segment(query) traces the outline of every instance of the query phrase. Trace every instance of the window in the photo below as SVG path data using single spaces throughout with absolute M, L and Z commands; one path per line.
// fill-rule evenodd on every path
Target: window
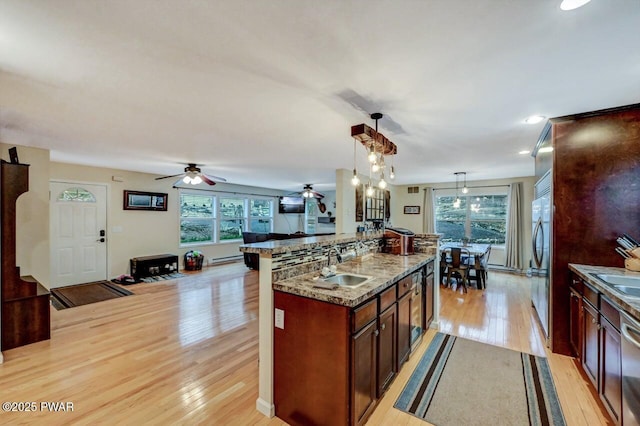
M 180 198 L 180 224 L 181 244 L 206 243 L 215 242 L 216 217 L 215 212 L 215 201 L 216 197 L 212 195 L 208 195 L 181 193 Z
M 468 195 L 459 197 L 461 202 L 459 207 L 453 207 L 455 196 L 437 196 L 436 201 L 436 232 L 443 234 L 443 241 L 461 241 L 466 238 L 471 242 L 481 243 L 504 244 L 506 240 L 507 195 Z
M 82 202 L 95 203 L 96 199 L 92 193 L 82 188 L 77 187 L 73 187 L 65 190 L 59 194 L 56 201 L 62 202 L 71 201 L 78 202 Z
M 273 231 L 273 200 L 244 197 L 242 195 L 233 197 L 222 197 L 218 195 L 208 195 L 204 193 L 192 193 L 185 191 L 180 193 L 180 222 L 181 244 L 185 245 L 202 244 L 211 244 L 215 243 L 241 240 L 243 231 L 268 233 Z
M 250 231 L 253 232 L 267 233 L 272 232 L 273 212 L 273 204 L 271 200 L 257 199 L 252 199 L 250 202 Z
M 240 239 L 242 238 L 242 233 L 245 228 L 245 199 L 237 198 L 220 198 L 220 241 L 224 241 Z

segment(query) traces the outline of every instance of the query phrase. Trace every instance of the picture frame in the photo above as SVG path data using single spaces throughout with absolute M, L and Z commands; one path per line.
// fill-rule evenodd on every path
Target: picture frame
M 160 193 L 139 191 L 123 190 L 123 210 L 166 211 L 167 211 L 167 207 L 168 193 Z
M 420 206 L 404 206 L 404 214 L 420 214 Z

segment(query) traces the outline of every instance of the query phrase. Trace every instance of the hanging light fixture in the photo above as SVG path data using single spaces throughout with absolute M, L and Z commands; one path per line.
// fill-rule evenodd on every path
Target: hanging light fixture
M 378 131 L 378 120 L 383 117 L 383 113 L 373 113 L 369 116 L 375 121 L 375 129 L 363 124 L 352 126 L 351 130 L 351 134 L 354 139 L 360 141 L 367 151 L 367 157 L 369 164 L 369 181 L 366 187 L 366 192 L 367 196 L 373 196 L 375 192 L 374 186 L 372 182 L 374 174 L 380 173 L 380 177 L 378 182 L 377 187 L 383 189 L 389 186 L 385 176 L 392 180 L 395 178 L 395 170 L 393 164 L 393 157 L 397 152 L 397 146 Z M 355 186 L 361 182 L 357 178 L 355 155 L 355 146 L 354 149 L 354 175 L 351 182 Z M 385 162 L 385 156 L 392 156 L 392 161 L 388 176 L 385 173 L 386 166 Z
M 357 186 L 360 184 L 360 180 L 357 173 L 356 162 L 356 141 L 354 138 L 354 157 L 353 176 L 351 182 L 353 186 Z
M 464 174 L 464 185 L 462 189 L 462 193 L 464 194 L 467 194 L 469 190 L 466 183 L 466 172 L 459 172 Z
M 460 207 L 461 203 L 461 201 L 458 194 L 459 188 L 459 175 L 465 173 L 463 172 L 455 172 L 454 174 L 456 178 L 456 197 L 453 203 L 453 207 L 457 209 L 458 208 Z M 465 185 L 466 187 L 466 182 Z

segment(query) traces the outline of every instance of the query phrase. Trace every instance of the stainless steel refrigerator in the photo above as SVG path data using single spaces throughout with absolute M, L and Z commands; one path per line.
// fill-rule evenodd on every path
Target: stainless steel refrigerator
M 532 204 L 532 249 L 531 270 L 531 295 L 533 304 L 547 342 L 549 338 L 550 286 L 550 245 L 552 228 L 551 223 L 551 172 L 549 171 L 535 184 L 535 198 Z

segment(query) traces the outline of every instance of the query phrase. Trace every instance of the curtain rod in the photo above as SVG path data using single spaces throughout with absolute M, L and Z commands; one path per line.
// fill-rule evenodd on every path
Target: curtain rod
M 212 190 L 208 189 L 196 188 L 178 187 L 174 186 L 173 188 L 180 190 L 181 189 L 191 191 L 200 191 L 212 193 L 221 193 L 237 195 L 249 195 L 263 197 L 279 198 L 279 195 L 271 195 L 251 193 L 238 192 L 230 191 Z
M 466 187 L 470 189 L 475 188 L 490 188 L 505 187 L 509 187 L 512 185 L 501 184 L 503 185 L 490 185 L 472 186 L 468 186 Z M 440 190 L 461 189 L 461 187 L 455 188 L 457 187 L 446 187 L 444 188 L 433 188 L 431 189 L 435 191 Z M 429 188 L 427 187 L 422 190 L 426 190 Z

